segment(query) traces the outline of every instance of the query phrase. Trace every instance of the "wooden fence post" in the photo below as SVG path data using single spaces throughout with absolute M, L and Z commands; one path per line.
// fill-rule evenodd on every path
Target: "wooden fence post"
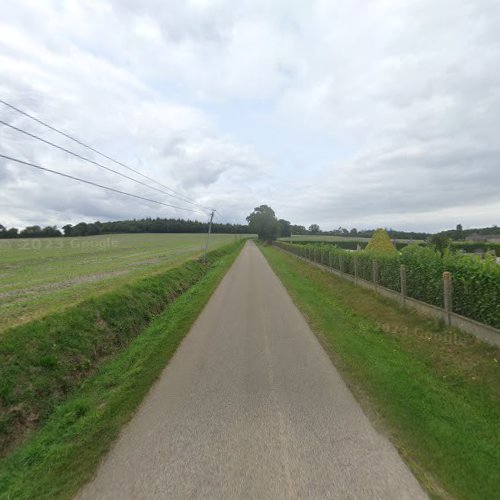
M 407 290 L 406 279 L 406 268 L 404 264 L 400 264 L 400 280 L 401 296 L 402 304 L 405 305 L 406 301 Z
M 379 276 L 378 278 L 379 271 L 378 264 L 378 263 L 376 260 L 373 260 L 372 263 L 372 274 L 373 282 L 375 286 L 376 291 L 378 287 Z
M 333 268 L 332 261 L 332 254 L 330 250 L 329 253 L 329 267 L 332 268 Z
M 443 272 L 443 280 L 444 304 L 444 308 L 446 312 L 447 318 L 447 325 L 450 326 L 451 324 L 451 315 L 453 307 L 452 302 L 452 278 L 450 272 Z
M 339 256 L 339 269 L 342 276 L 344 273 L 344 265 L 343 256 L 341 253 Z

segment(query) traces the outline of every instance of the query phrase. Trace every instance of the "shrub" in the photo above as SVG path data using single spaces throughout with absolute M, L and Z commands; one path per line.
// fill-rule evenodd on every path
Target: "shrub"
M 379 253 L 380 254 L 395 254 L 397 251 L 392 242 L 387 232 L 383 229 L 377 229 L 374 233 L 366 248 L 366 251 Z

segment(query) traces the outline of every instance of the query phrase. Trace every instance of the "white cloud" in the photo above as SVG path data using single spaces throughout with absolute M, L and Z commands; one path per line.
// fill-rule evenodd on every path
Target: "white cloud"
M 216 204 L 218 191 L 236 194 L 243 189 L 239 181 L 248 177 L 255 179 L 266 169 L 263 161 L 245 146 L 240 145 L 218 130 L 212 119 L 198 108 L 172 100 L 141 79 L 129 68 L 114 63 L 104 56 L 85 49 L 84 45 L 49 51 L 42 35 L 38 38 L 22 31 L 22 27 L 12 26 L 0 37 L 1 58 L 8 77 L 0 77 L 1 96 L 20 108 L 29 110 L 44 120 L 90 143 L 130 165 L 135 165 L 147 175 L 192 197 L 204 204 Z M 6 223 L 21 224 L 46 222 L 57 223 L 92 218 L 104 219 L 153 215 L 189 216 L 189 213 L 131 199 L 40 172 L 12 163 L 7 166 L 2 161 L 2 213 Z M 137 185 L 23 136 L 9 129 L 0 128 L 0 142 L 3 153 L 116 188 L 177 205 L 192 206 Z M 82 148 L 7 108 L 1 107 L 0 118 L 131 176 L 138 177 Z M 60 17 L 75 24 L 77 14 L 71 9 Z M 85 35 L 85 27 L 74 30 L 80 38 Z M 57 24 L 63 21 L 52 13 Z M 91 34 L 95 36 L 95 24 Z
M 294 1 L 165 0 L 51 1 L 23 0 L 5 5 L 0 30 L 0 95 L 151 175 L 208 205 L 216 205 L 232 219 L 242 219 L 252 208 L 264 202 L 272 205 L 281 216 L 303 224 L 318 222 L 324 227 L 385 225 L 411 229 L 437 229 L 459 223 L 481 225 L 493 223 L 492 209 L 497 206 L 500 175 L 497 135 L 500 106 L 500 10 L 495 0 L 392 1 L 388 0 Z M 59 222 L 81 218 L 115 218 L 162 214 L 166 211 L 81 186 L 76 194 L 66 181 L 11 166 L 0 166 L 1 204 L 3 220 L 14 223 Z M 66 156 L 0 128 L 0 149 L 21 157 L 101 180 L 149 196 L 156 194 L 87 165 L 70 161 Z M 46 131 L 0 107 L 0 117 L 39 133 Z M 38 183 L 39 191 L 33 195 L 26 181 Z M 251 109 L 259 109 L 247 123 Z M 305 151 L 297 161 L 295 151 Z

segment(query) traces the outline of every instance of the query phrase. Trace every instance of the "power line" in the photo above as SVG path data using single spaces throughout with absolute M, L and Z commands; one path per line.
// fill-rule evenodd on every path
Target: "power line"
M 37 140 L 60 150 L 66 153 L 111 172 L 134 182 L 184 202 L 203 208 L 206 208 L 193 202 L 183 200 L 183 199 L 172 194 L 143 182 L 104 165 L 89 158 L 74 152 L 25 130 L 8 123 L 0 119 L 0 124 L 1 124 L 14 130 Z
M 133 168 L 105 154 L 93 147 L 68 134 L 57 128 L 41 120 L 30 114 L 7 102 L 0 98 L 0 103 L 29 118 L 57 133 L 65 137 L 90 150 L 114 163 L 131 171 L 161 186 L 171 192 L 181 197 L 186 201 L 208 210 L 212 210 L 212 208 L 202 206 L 195 202 L 195 200 L 184 195 L 163 184 Z
M 220 223 L 224 223 L 224 218 L 223 220 L 222 214 L 220 214 L 216 209 L 214 212 L 215 217 L 219 219 L 222 222 Z
M 103 185 L 87 180 L 51 169 L 22 160 L 5 155 L 0 153 L 0 158 L 1 158 L 38 169 L 44 171 L 94 186 L 117 193 L 146 201 L 165 206 L 177 209 L 206 215 L 206 213 L 201 211 L 173 205 L 137 195 L 126 192 L 107 186 Z
M 224 223 L 230 224 L 229 219 L 224 216 L 218 209 L 214 210 L 216 217 L 218 217 L 221 222 Z M 225 221 L 227 222 L 224 222 Z

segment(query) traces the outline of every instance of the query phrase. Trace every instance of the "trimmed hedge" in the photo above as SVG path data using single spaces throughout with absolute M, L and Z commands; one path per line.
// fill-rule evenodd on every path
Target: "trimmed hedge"
M 445 270 L 451 272 L 453 287 L 453 311 L 459 314 L 500 329 L 500 267 L 493 257 L 483 259 L 447 252 L 443 256 L 431 248 L 417 245 L 408 245 L 397 255 L 386 255 L 363 251 L 348 251 L 327 243 L 292 244 L 283 242 L 276 242 L 278 246 L 299 256 L 308 258 L 351 275 L 355 275 L 355 263 L 357 263 L 357 277 L 373 282 L 373 260 L 378 264 L 378 283 L 387 288 L 400 292 L 400 265 L 404 264 L 406 268 L 408 296 L 436 306 L 443 307 L 443 284 L 442 275 Z

